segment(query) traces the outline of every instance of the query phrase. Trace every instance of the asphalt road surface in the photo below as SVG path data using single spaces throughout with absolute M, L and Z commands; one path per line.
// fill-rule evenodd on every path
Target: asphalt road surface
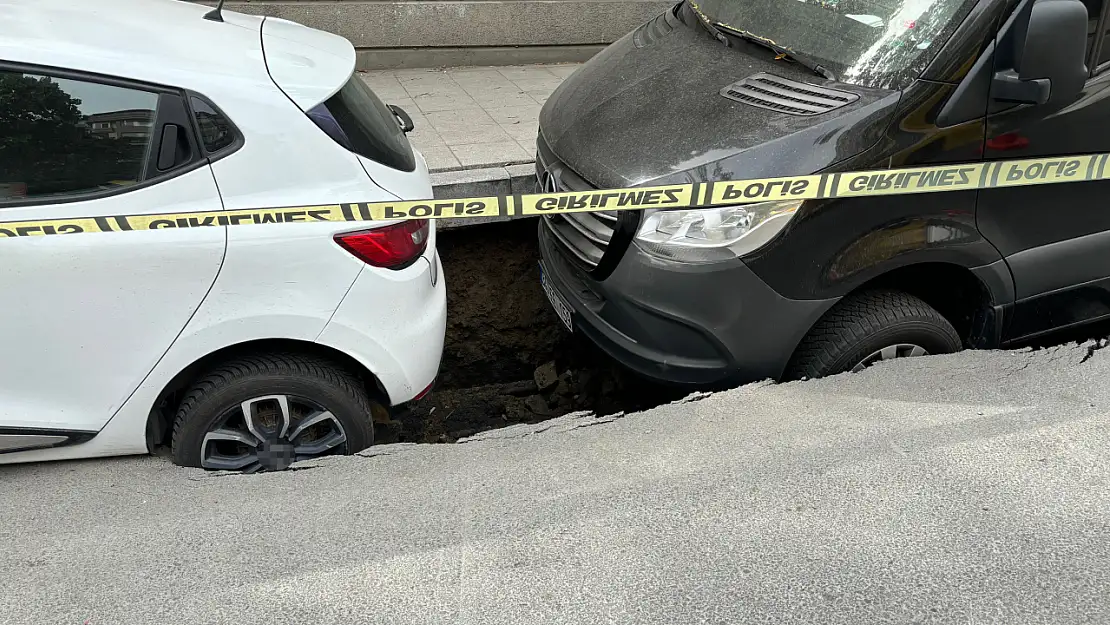
M 293 472 L 255 476 L 217 475 L 178 469 L 159 457 L 0 468 L 0 624 L 220 624 L 485 623 L 523 624 L 852 623 L 1110 623 L 1110 351 L 1072 345 L 1037 352 L 973 353 L 886 363 L 864 373 L 786 385 L 758 385 L 620 418 L 566 417 L 548 424 L 500 431 L 456 445 L 380 447 L 361 457 L 329 459 Z

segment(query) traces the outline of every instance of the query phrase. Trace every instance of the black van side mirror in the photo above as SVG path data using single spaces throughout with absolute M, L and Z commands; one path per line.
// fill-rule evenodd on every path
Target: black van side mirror
M 1027 22 L 1016 24 L 1012 34 L 1011 67 L 995 72 L 991 91 L 993 99 L 1009 103 L 1042 105 L 1051 102 L 1070 102 L 1081 93 L 1089 73 L 1085 63 L 1088 22 L 1088 14 L 1082 0 L 1033 0 Z

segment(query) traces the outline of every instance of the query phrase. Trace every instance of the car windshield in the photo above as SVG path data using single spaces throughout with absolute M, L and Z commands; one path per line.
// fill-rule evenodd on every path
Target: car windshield
M 977 0 L 689 0 L 693 9 L 700 12 L 709 22 L 728 31 L 752 35 L 808 58 L 832 71 L 840 81 L 869 87 L 899 89 L 907 85 L 923 68 L 969 12 Z

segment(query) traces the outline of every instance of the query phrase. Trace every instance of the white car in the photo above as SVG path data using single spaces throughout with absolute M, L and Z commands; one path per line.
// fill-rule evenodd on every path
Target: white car
M 446 297 L 433 226 L 427 221 L 287 223 L 10 237 L 1 222 L 424 199 L 433 197 L 427 164 L 405 137 L 412 124 L 405 112 L 381 103 L 355 72 L 355 50 L 346 39 L 283 20 L 245 15 L 175 0 L 0 0 L 0 463 L 143 454 L 167 443 L 177 464 L 224 470 L 279 470 L 310 456 L 361 451 L 373 441 L 374 421 L 429 391 L 439 369 L 446 323 Z

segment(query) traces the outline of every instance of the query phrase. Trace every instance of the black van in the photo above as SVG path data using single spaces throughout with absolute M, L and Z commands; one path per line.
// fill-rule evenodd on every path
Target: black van
M 1110 152 L 1110 42 L 1106 41 L 1108 2 L 1084 0 L 684 0 L 607 48 L 565 81 L 548 100 L 540 116 L 537 163 L 540 186 L 547 191 L 628 187 Z M 636 372 L 664 382 L 705 387 L 757 380 L 814 377 L 855 370 L 888 358 L 995 347 L 1110 316 L 1110 181 L 891 197 L 866 197 L 681 211 L 590 213 L 544 216 L 539 226 L 543 286 L 563 320 Z

